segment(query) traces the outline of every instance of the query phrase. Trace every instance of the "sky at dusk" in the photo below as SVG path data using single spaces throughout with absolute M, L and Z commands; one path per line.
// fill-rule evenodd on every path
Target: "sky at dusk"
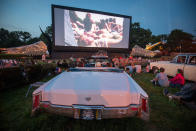
M 51 4 L 81 8 L 94 10 L 107 12 L 125 15 L 132 16 L 132 22 L 139 22 L 142 28 L 150 29 L 154 35 L 164 34 L 168 34 L 174 29 L 181 29 L 186 32 L 190 33 L 196 36 L 196 0 L 0 0 L 0 28 L 4 28 L 10 31 L 26 31 L 31 33 L 33 37 L 40 35 L 39 25 L 44 31 L 47 26 L 52 25 L 51 10 Z

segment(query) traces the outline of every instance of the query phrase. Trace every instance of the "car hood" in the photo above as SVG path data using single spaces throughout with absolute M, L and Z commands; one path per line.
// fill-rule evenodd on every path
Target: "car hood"
M 85 105 L 103 105 L 107 107 L 118 107 L 127 106 L 131 104 L 139 104 L 140 97 L 141 93 L 144 97 L 148 97 L 146 93 L 142 89 L 134 80 L 125 73 L 102 72 L 64 72 L 59 75 L 41 87 L 42 91 L 42 97 L 43 101 L 50 101 L 51 104 L 62 105 L 72 105 L 76 104 Z
M 169 61 L 157 61 L 155 62 L 150 62 L 153 63 L 172 63 Z

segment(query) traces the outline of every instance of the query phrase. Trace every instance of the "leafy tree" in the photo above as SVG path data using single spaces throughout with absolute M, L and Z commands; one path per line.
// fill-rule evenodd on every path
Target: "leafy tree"
M 191 34 L 181 31 L 183 30 L 176 29 L 174 30 L 169 34 L 167 42 L 167 46 L 170 52 L 172 51 L 179 52 L 190 52 L 190 47 L 195 46 L 192 43 L 193 36 Z
M 130 47 L 132 47 L 137 44 L 138 45 L 144 48 L 146 47 L 146 43 L 147 44 L 152 41 L 151 40 L 152 33 L 149 29 L 145 29 L 141 28 L 139 23 L 137 22 L 132 24 L 131 33 L 131 40 Z
M 9 31 L 2 28 L 0 30 L 0 47 L 6 47 L 6 45 L 5 41 L 9 40 Z
M 45 31 L 45 33 L 40 27 L 40 31 L 42 32 L 40 36 L 40 40 L 42 40 L 45 44 L 46 42 L 46 44 L 48 48 L 49 53 L 51 54 L 52 48 L 53 39 L 52 38 L 52 34 L 53 30 L 52 32 L 52 26 L 48 26 Z
M 20 39 L 20 33 L 19 31 L 15 31 L 9 32 L 9 31 L 2 28 L 0 30 L 0 47 L 5 47 L 3 48 L 12 47 L 23 45 L 24 45 L 24 41 L 23 43 Z
M 162 41 L 166 42 L 168 37 L 166 34 L 163 34 L 159 35 L 156 36 L 154 35 L 151 36 L 151 40 L 149 40 L 153 43 L 157 43 L 156 42 Z
M 35 43 L 41 40 L 39 39 L 41 38 L 35 37 L 34 38 L 30 38 L 27 42 L 27 45 Z
M 36 37 L 34 38 L 32 38 L 30 33 L 29 32 L 17 31 L 13 31 L 9 32 L 8 30 L 1 28 L 0 31 L 0 48 L 18 47 L 19 46 L 26 45 L 34 43 L 38 41 L 40 41 L 40 39 Z
M 24 32 L 20 31 L 19 34 L 21 36 L 19 36 L 22 41 L 26 43 L 27 41 L 31 39 L 31 34 L 28 32 Z

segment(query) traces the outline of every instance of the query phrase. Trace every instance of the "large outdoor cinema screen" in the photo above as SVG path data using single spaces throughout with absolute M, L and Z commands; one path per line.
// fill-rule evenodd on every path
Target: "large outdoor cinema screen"
M 53 39 L 54 37 L 54 47 L 61 47 L 63 48 L 68 47 L 79 48 L 77 47 L 92 48 L 109 48 L 128 49 L 130 40 L 129 35 L 130 37 L 130 31 L 131 17 L 122 15 L 115 14 L 96 11 L 82 9 L 62 6 L 52 5 L 53 22 L 54 34 Z

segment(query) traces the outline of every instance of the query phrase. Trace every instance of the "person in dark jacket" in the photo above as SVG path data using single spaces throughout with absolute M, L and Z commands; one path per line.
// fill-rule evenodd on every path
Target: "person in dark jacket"
M 179 92 L 177 92 L 174 94 L 169 93 L 168 89 L 166 87 L 163 91 L 163 93 L 166 97 L 167 96 L 171 99 L 173 99 L 186 102 L 194 102 L 196 105 L 196 83 L 187 83 L 189 84 L 185 84 L 181 89 Z

